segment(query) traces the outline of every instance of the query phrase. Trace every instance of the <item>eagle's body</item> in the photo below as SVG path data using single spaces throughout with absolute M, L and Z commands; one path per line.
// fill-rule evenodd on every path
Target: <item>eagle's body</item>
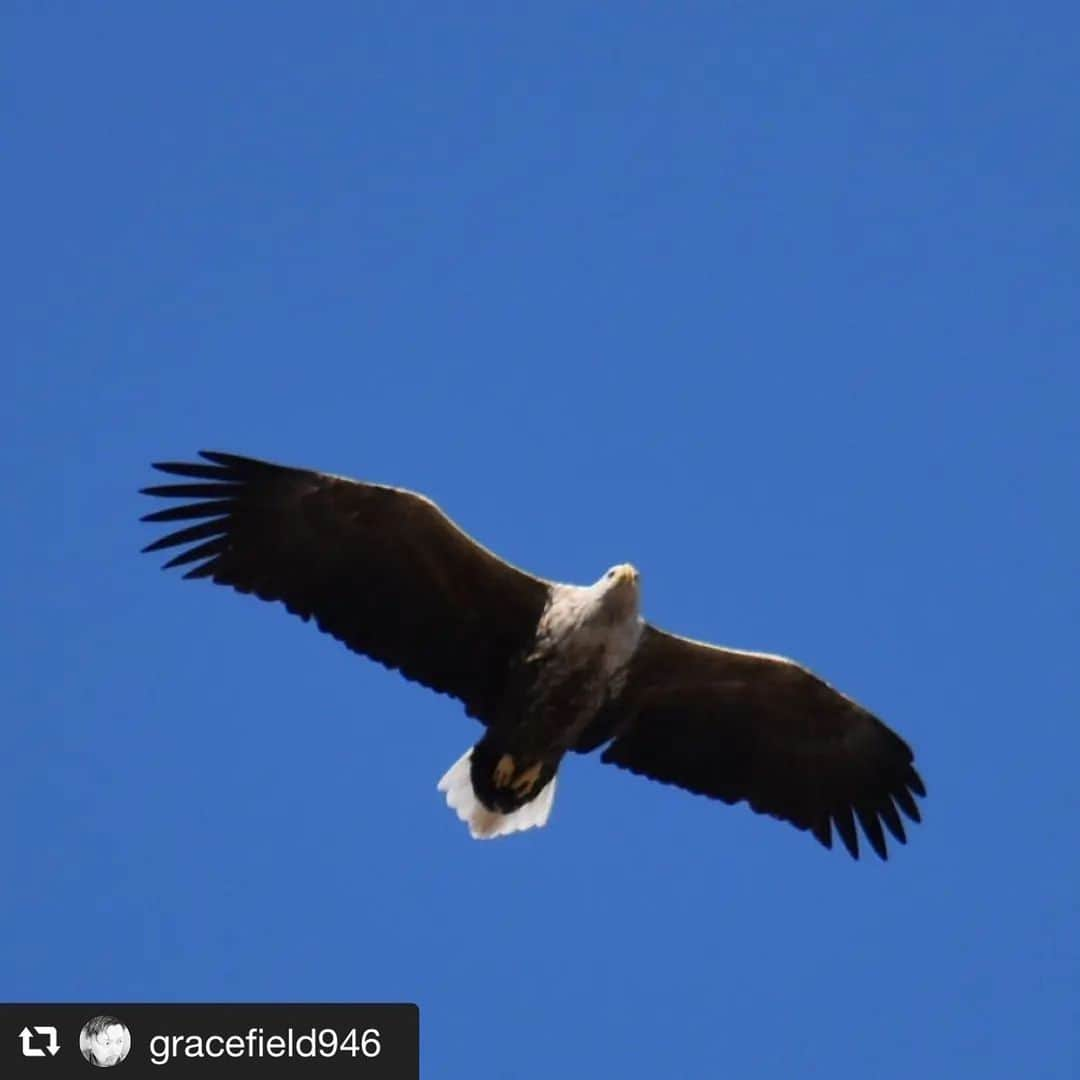
M 591 587 L 555 585 L 529 648 L 515 663 L 490 733 L 439 781 L 451 805 L 468 824 L 475 837 L 496 836 L 545 823 L 551 804 L 557 768 L 564 754 L 574 747 L 605 705 L 617 699 L 626 683 L 629 666 L 645 626 L 638 612 L 637 572 L 627 565 L 611 569 Z M 521 814 L 534 800 L 541 805 Z
M 443 777 L 438 786 L 475 837 L 497 836 L 546 823 L 551 809 L 559 763 L 568 751 L 586 753 L 605 745 L 602 760 L 646 776 L 786 820 L 831 847 L 834 826 L 851 855 L 858 857 L 857 821 L 876 852 L 886 858 L 883 824 L 898 841 L 906 840 L 900 813 L 919 821 L 914 795 L 926 795 L 907 744 L 874 716 L 800 666 L 784 658 L 715 647 L 665 633 L 641 619 L 637 571 L 626 565 L 614 567 L 589 587 L 547 582 L 507 564 L 466 535 L 429 500 L 413 492 L 226 454 L 202 452 L 208 463 L 161 463 L 155 467 L 190 481 L 147 488 L 146 493 L 184 502 L 146 516 L 150 521 L 197 521 L 150 544 L 146 551 L 193 543 L 165 566 L 197 563 L 184 576 L 205 578 L 283 605 L 353 649 L 437 691 L 454 695 L 487 732 Z

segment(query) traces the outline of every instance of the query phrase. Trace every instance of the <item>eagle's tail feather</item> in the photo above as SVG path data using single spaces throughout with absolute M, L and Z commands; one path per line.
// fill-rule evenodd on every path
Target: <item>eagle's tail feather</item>
M 471 759 L 474 748 L 470 748 L 445 774 L 438 783 L 438 790 L 446 794 L 447 803 L 468 826 L 474 839 L 489 839 L 546 824 L 551 812 L 557 780 L 554 776 L 535 798 L 506 814 L 486 808 L 476 796 L 471 779 Z

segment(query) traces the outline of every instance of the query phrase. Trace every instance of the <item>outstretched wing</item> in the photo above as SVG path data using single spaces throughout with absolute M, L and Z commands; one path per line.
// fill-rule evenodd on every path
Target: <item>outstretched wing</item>
M 636 773 L 731 803 L 744 800 L 754 809 L 810 831 L 825 847 L 831 847 L 833 824 L 852 857 L 858 858 L 857 820 L 877 855 L 888 858 L 882 823 L 901 844 L 906 839 L 900 811 L 917 823 L 921 817 L 913 795 L 926 795 L 909 746 L 876 717 L 797 664 L 783 658 L 723 649 L 669 634 L 649 626 L 633 661 L 624 691 L 586 734 L 593 746 L 614 734 L 601 759 Z
M 206 450 L 203 463 L 157 463 L 155 469 L 194 481 L 146 488 L 144 494 L 181 500 L 181 504 L 146 515 L 142 520 L 154 522 L 198 521 L 149 544 L 145 551 L 185 546 L 164 568 L 194 564 L 184 577 L 209 579 L 269 601 L 281 601 L 287 609 L 361 653 L 431 688 L 461 699 L 470 715 L 490 723 L 510 662 L 529 644 L 548 597 L 549 584 L 506 563 L 465 534 L 430 500 L 413 492 Z

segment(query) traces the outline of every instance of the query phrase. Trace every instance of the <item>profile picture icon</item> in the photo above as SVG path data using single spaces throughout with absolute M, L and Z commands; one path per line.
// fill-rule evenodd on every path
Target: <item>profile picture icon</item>
M 88 1021 L 81 1030 L 79 1038 L 79 1045 L 85 1059 L 92 1065 L 100 1067 L 110 1067 L 123 1061 L 129 1053 L 131 1046 L 131 1035 L 129 1029 L 115 1017 L 100 1014 Z

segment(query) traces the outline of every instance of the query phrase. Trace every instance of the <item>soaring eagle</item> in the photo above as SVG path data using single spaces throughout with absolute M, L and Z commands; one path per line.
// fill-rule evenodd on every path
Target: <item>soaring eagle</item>
M 641 619 L 638 571 L 628 564 L 614 566 L 589 587 L 544 581 L 503 561 L 459 529 L 432 501 L 411 491 L 224 453 L 201 451 L 205 463 L 158 462 L 153 468 L 187 480 L 144 489 L 144 494 L 182 501 L 143 517 L 153 523 L 196 521 L 153 542 L 144 551 L 186 546 L 164 568 L 194 564 L 183 577 L 206 579 L 284 606 L 354 650 L 436 691 L 454 696 L 487 731 L 441 778 L 437 787 L 477 839 L 500 836 L 548 822 L 560 763 L 567 751 L 585 753 L 604 746 L 601 760 L 650 778 L 787 821 L 831 848 L 834 827 L 852 857 L 859 858 L 857 821 L 876 854 L 887 858 L 885 828 L 901 843 L 906 839 L 901 814 L 921 820 L 915 797 L 926 795 L 909 746 L 875 716 L 800 665 L 782 657 L 717 647 L 670 634 Z

